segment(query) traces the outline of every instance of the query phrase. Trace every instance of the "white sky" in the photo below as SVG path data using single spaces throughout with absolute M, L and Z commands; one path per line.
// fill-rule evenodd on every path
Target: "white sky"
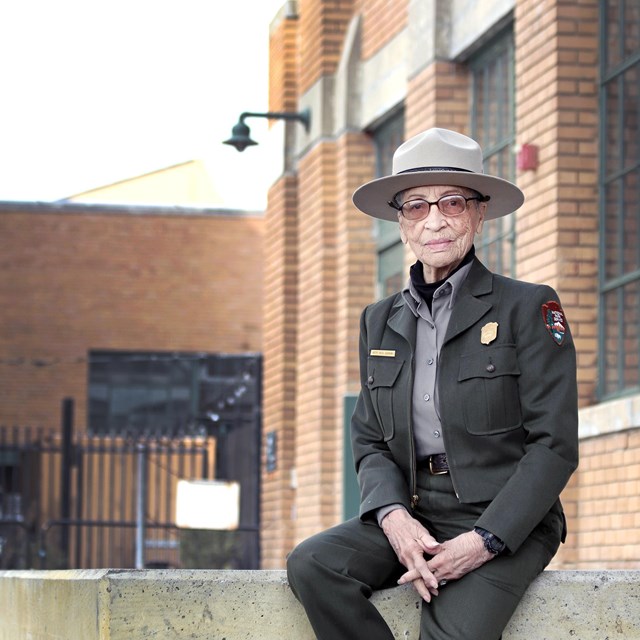
M 266 190 L 278 174 L 275 145 L 269 142 L 266 118 L 248 118 L 252 138 L 261 144 L 239 153 L 232 147 L 223 144 L 242 111 L 268 111 L 268 26 L 285 0 L 5 0 L 0 6 L 0 200 L 54 200 L 188 160 L 203 159 L 214 169 L 216 185 L 226 207 L 253 209 L 265 207 Z

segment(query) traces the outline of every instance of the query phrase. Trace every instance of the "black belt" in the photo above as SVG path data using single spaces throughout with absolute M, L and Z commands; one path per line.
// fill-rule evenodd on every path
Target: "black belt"
M 445 453 L 441 453 L 439 454 L 434 454 L 426 457 L 419 460 L 419 466 L 426 468 L 431 475 L 441 475 L 449 473 L 449 467 L 447 461 L 447 457 Z

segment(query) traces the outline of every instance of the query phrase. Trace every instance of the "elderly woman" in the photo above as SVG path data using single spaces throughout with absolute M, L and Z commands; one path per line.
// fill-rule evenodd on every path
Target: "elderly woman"
M 491 273 L 475 256 L 473 243 L 485 220 L 505 215 L 519 207 L 525 198 L 514 184 L 483 173 L 482 151 L 474 140 L 449 130 L 431 129 L 402 144 L 393 157 L 393 174 L 362 185 L 354 194 L 354 204 L 367 215 L 399 222 L 401 237 L 417 257 L 405 290 L 366 307 L 361 317 L 360 338 L 361 390 L 351 424 L 353 452 L 361 491 L 360 516 L 303 541 L 288 557 L 288 577 L 294 592 L 303 605 L 318 639 L 392 639 L 391 631 L 369 599 L 373 590 L 410 582 L 422 598 L 421 640 L 498 640 L 529 584 L 548 565 L 567 533 L 559 495 L 578 463 L 575 349 L 558 296 L 551 287 L 522 282 Z

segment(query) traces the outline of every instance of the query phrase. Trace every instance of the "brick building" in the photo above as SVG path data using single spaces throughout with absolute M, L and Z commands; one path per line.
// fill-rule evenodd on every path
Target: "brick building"
M 263 213 L 195 206 L 96 204 L 68 201 L 56 203 L 0 202 L 0 474 L 0 568 L 134 566 L 183 566 L 185 562 L 213 562 L 243 568 L 259 566 L 258 518 L 259 514 L 260 399 L 262 335 L 262 280 L 258 276 L 263 254 Z M 239 506 L 243 531 L 220 553 L 210 554 L 222 544 L 209 539 L 209 559 L 193 556 L 204 544 L 195 545 L 175 526 L 179 479 L 237 480 L 244 488 Z M 190 201 L 214 196 L 194 162 L 155 173 L 122 184 L 83 195 L 94 200 Z
M 78 424 L 90 427 L 86 401 L 91 394 L 92 354 L 113 352 L 113 360 L 120 360 L 118 376 L 128 377 L 125 370 L 130 362 L 133 376 L 136 360 L 180 353 L 219 354 L 261 353 L 262 346 L 261 319 L 251 311 L 262 304 L 262 285 L 251 274 L 262 259 L 263 213 L 223 209 L 213 178 L 203 162 L 194 160 L 94 188 L 55 203 L 0 202 L 0 224 L 3 260 L 0 266 L 0 325 L 0 425 L 56 425 L 61 398 L 72 397 L 76 403 Z M 244 296 L 232 295 L 242 289 Z M 134 384 L 133 378 L 122 383 Z
M 357 323 L 362 306 L 401 286 L 410 263 L 395 227 L 360 214 L 351 203 L 351 194 L 362 182 L 390 172 L 391 153 L 402 140 L 432 126 L 456 129 L 481 141 L 489 171 L 518 182 L 527 199 L 517 214 L 486 224 L 477 252 L 496 271 L 526 280 L 548 283 L 559 292 L 576 340 L 579 370 L 581 465 L 563 496 L 571 534 L 555 561 L 556 568 L 640 567 L 640 269 L 638 204 L 640 168 L 638 101 L 640 65 L 640 8 L 637 2 L 618 0 L 302 0 L 287 2 L 271 24 L 270 111 L 311 111 L 310 131 L 293 122 L 285 125 L 285 171 L 271 188 L 265 222 L 264 423 L 269 462 L 263 473 L 262 518 L 262 563 L 265 568 L 283 566 L 285 555 L 297 541 L 354 513 L 354 498 L 345 433 L 354 395 L 358 390 Z
M 75 203 L 0 203 L 0 231 L 3 249 L 0 270 L 0 299 L 2 306 L 0 340 L 0 426 L 57 426 L 62 399 L 71 396 L 76 402 L 76 421 L 81 428 L 87 424 L 93 364 L 97 372 L 107 354 L 120 367 L 118 389 L 135 386 L 141 359 L 156 360 L 165 354 L 238 354 L 262 352 L 262 329 L 258 310 L 262 303 L 262 285 L 254 276 L 255 267 L 262 259 L 263 214 L 188 207 L 94 205 Z M 160 388 L 172 385 L 170 371 L 159 383 Z M 184 385 L 175 383 L 175 395 L 182 395 Z

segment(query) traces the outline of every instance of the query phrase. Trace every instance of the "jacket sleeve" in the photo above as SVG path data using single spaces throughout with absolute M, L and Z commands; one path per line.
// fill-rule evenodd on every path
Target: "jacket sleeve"
M 576 358 L 573 340 L 565 318 L 563 330 L 555 338 L 547 328 L 542 312 L 543 306 L 551 302 L 559 303 L 558 296 L 552 288 L 540 285 L 518 306 L 519 315 L 516 319 L 517 332 L 515 338 L 519 368 L 518 390 L 524 433 L 523 454 L 511 476 L 492 501 L 476 524 L 490 531 L 505 541 L 510 551 L 515 551 L 554 505 L 578 463 L 578 428 Z
M 384 439 L 384 432 L 373 407 L 371 395 L 367 382 L 367 364 L 369 353 L 367 326 L 367 315 L 372 307 L 366 307 L 362 314 L 360 321 L 360 340 L 359 344 L 361 389 L 351 421 L 351 440 L 354 460 L 361 494 L 360 517 L 363 521 L 376 522 L 376 513 L 379 508 L 392 504 L 400 504 L 410 511 L 410 492 L 404 472 L 396 463 L 393 455 Z

